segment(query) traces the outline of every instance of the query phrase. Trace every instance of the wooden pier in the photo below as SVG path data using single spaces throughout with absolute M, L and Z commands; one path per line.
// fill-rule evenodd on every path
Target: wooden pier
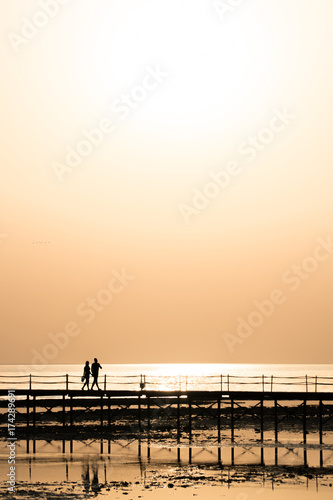
M 280 432 L 287 430 L 300 437 L 305 453 L 309 434 L 317 436 L 319 445 L 325 446 L 325 435 L 333 431 L 333 377 L 291 377 L 263 376 L 247 377 L 223 375 L 203 376 L 153 376 L 137 375 L 131 376 L 105 375 L 100 382 L 101 390 L 83 390 L 80 375 L 18 375 L 10 377 L 0 375 L 0 434 L 6 436 L 8 420 L 8 391 L 13 391 L 15 402 L 15 432 L 18 437 L 37 439 L 53 434 L 58 438 L 75 439 L 78 435 L 100 437 L 104 439 L 118 437 L 138 439 L 174 438 L 179 445 L 186 440 L 188 446 L 206 436 L 219 446 L 236 443 L 239 429 L 256 432 L 255 441 L 263 443 L 268 439 L 279 445 Z
M 229 430 L 231 443 L 235 441 L 235 432 L 241 419 L 246 419 L 248 427 L 253 426 L 260 435 L 260 441 L 264 442 L 266 430 L 274 431 L 275 442 L 279 440 L 279 431 L 284 429 L 284 422 L 287 417 L 296 419 L 301 429 L 304 444 L 306 444 L 310 420 L 312 433 L 316 424 L 320 444 L 324 444 L 324 433 L 333 430 L 333 392 L 306 392 L 220 391 L 159 391 L 109 390 L 91 391 L 56 389 L 17 389 L 12 391 L 15 395 L 16 416 L 15 420 L 16 432 L 23 431 L 26 435 L 37 432 L 43 425 L 62 428 L 71 431 L 83 423 L 84 415 L 90 415 L 89 419 L 94 425 L 94 429 L 98 428 L 104 433 L 113 433 L 114 420 L 128 422 L 132 432 L 149 434 L 170 419 L 169 425 L 176 433 L 178 442 L 184 435 L 192 443 L 195 420 L 209 421 L 211 427 L 215 428 L 217 442 L 222 443 L 222 431 Z M 7 425 L 6 415 L 8 390 L 0 389 L 1 426 Z

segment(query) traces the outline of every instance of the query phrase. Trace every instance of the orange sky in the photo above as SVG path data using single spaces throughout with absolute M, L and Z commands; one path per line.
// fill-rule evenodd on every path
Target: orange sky
M 0 363 L 75 363 L 95 356 L 109 363 L 179 362 L 330 363 L 333 344 L 332 330 L 333 212 L 331 152 L 332 108 L 333 3 L 328 0 L 252 0 L 221 12 L 211 0 L 39 0 L 0 1 L 2 74 L 0 95 L 2 114 L 0 252 L 3 345 Z

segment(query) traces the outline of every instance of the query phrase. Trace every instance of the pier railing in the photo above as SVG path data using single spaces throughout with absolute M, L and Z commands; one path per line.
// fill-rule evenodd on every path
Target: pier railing
M 285 377 L 273 375 L 243 376 L 225 374 L 206 376 L 179 375 L 175 376 L 153 375 L 132 375 L 126 376 L 105 374 L 97 379 L 101 390 L 125 390 L 138 391 L 142 390 L 169 391 L 216 391 L 227 392 L 231 391 L 246 392 L 251 391 L 274 392 L 333 392 L 333 377 L 315 376 L 306 375 L 299 377 L 293 376 Z M 82 388 L 81 376 L 68 374 L 43 375 L 28 374 L 24 375 L 0 375 L 0 389 L 13 389 L 48 390 L 52 389 L 67 390 L 77 390 Z M 89 386 L 91 386 L 93 379 L 90 377 Z

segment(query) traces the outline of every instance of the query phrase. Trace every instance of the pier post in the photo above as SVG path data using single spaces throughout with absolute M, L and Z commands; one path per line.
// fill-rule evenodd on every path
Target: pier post
M 231 399 L 231 441 L 234 442 L 234 401 L 235 400 Z
M 319 405 L 319 437 L 320 443 L 322 446 L 323 442 L 323 423 L 322 419 L 323 411 L 323 404 L 322 400 L 320 400 Z
M 36 424 L 36 402 L 35 400 L 36 398 L 34 394 L 33 399 L 33 428 L 35 428 Z
M 188 404 L 189 414 L 189 441 L 191 444 L 192 440 L 192 404 L 190 399 Z
M 30 406 L 29 398 L 29 394 L 27 394 L 26 413 L 26 422 L 27 430 L 27 434 L 29 434 L 29 423 L 30 419 L 29 412 L 29 404 Z
M 307 416 L 307 409 L 306 405 L 307 401 L 305 400 L 304 399 L 303 412 L 303 442 L 306 446 L 307 439 L 306 418 Z M 307 448 L 304 446 L 304 467 L 307 467 Z
M 72 396 L 70 396 L 70 425 L 71 429 L 73 425 L 73 405 Z
M 107 386 L 107 382 L 106 373 L 104 376 L 104 391 L 106 391 Z
M 218 454 L 218 462 L 221 463 L 221 449 L 220 445 L 221 441 L 221 400 L 219 397 L 218 402 L 218 409 L 217 407 L 218 415 Z
M 218 443 L 221 443 L 221 401 L 219 397 L 217 404 L 218 404 L 217 410 L 218 412 Z
M 66 420 L 65 403 L 65 395 L 63 395 L 62 402 L 62 416 L 63 426 L 64 428 L 66 424 Z
M 141 397 L 139 394 L 138 399 L 138 421 L 139 431 L 141 434 L 142 430 L 141 413 Z
M 275 429 L 275 442 L 279 441 L 278 440 L 278 403 L 276 399 L 275 398 L 274 405 L 274 411 Z
M 177 404 L 177 442 L 179 443 L 181 438 L 180 421 L 180 398 L 178 395 Z
M 306 423 L 307 411 L 306 400 L 304 400 L 303 405 L 303 443 L 306 444 L 307 440 L 307 432 Z
M 148 422 L 147 429 L 147 457 L 149 461 L 150 459 L 150 452 L 151 454 L 150 445 L 150 405 L 150 398 L 151 397 L 147 396 L 147 424 Z
M 101 395 L 100 410 L 100 426 L 103 427 L 103 402 L 104 404 L 103 399 L 103 395 Z
M 110 396 L 108 396 L 108 425 L 109 429 L 111 425 L 111 411 Z
M 30 373 L 29 378 L 29 390 L 33 389 L 32 388 L 32 376 Z
M 29 453 L 30 451 L 29 431 L 30 432 L 29 426 L 30 420 L 29 409 L 30 403 L 29 398 L 29 394 L 27 394 L 27 406 L 26 411 L 27 409 L 26 418 L 27 433 L 26 448 L 26 453 Z
M 148 431 L 148 435 L 150 435 L 150 398 L 151 397 L 147 396 L 147 415 Z
M 262 398 L 260 405 L 260 424 L 261 438 L 261 442 L 265 441 L 264 440 L 264 402 Z

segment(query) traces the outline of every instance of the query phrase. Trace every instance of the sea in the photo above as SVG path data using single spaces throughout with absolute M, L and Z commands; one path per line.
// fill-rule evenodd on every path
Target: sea
M 329 391 L 333 389 L 333 364 L 187 364 L 105 364 L 101 361 L 102 368 L 99 374 L 99 385 L 107 390 L 118 389 L 139 390 L 142 380 L 147 390 L 256 390 L 275 391 L 279 390 L 290 391 Z M 57 389 L 64 388 L 68 382 L 68 389 L 79 389 L 82 385 L 81 380 L 84 364 L 76 364 L 20 365 L 0 365 L 0 387 L 14 388 L 26 388 L 30 386 L 34 389 L 49 388 Z

